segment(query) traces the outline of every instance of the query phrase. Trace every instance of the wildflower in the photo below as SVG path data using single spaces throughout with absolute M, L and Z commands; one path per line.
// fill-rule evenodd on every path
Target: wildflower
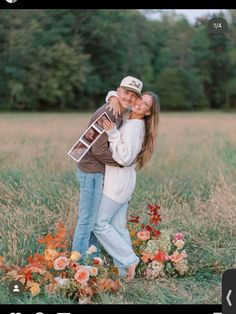
M 185 251 L 180 252 L 176 251 L 170 256 L 170 260 L 174 263 L 176 263 L 182 260 L 187 257 L 187 255 Z
M 176 233 L 174 237 L 176 241 L 177 240 L 180 240 L 184 241 L 184 235 L 181 233 Z
M 96 246 L 92 245 L 91 245 L 87 251 L 87 254 L 91 254 L 97 252 L 97 250 Z
M 66 285 L 64 284 L 68 283 L 69 279 L 67 278 L 56 277 L 53 279 L 55 279 L 57 283 L 61 286 Z
M 183 248 L 184 244 L 185 244 L 184 241 L 180 240 L 175 240 L 177 241 L 173 241 L 174 245 L 178 248 L 176 249 L 180 249 Z
M 137 238 L 141 240 L 145 241 L 149 239 L 150 239 L 150 232 L 146 230 L 142 230 L 141 232 L 140 230 L 137 234 Z
M 179 273 L 180 275 L 184 275 L 188 270 L 188 261 L 186 259 L 182 259 L 175 263 L 173 263 L 174 267 Z
M 30 288 L 30 290 L 33 296 L 35 296 L 40 293 L 40 287 L 38 283 L 31 281 L 33 282 L 28 283 L 28 285 Z
M 89 271 L 84 267 L 80 266 L 77 271 L 74 277 L 77 282 L 81 284 L 85 284 L 89 279 Z
M 130 217 L 129 222 L 132 222 L 139 223 L 139 216 L 136 216 L 130 215 L 131 219 Z
M 98 273 L 98 269 L 96 267 L 92 267 L 91 266 L 90 273 L 92 276 L 97 276 Z
M 72 251 L 70 258 L 72 261 L 78 261 L 82 256 L 82 254 L 80 252 L 76 251 Z
M 184 235 L 181 233 L 177 233 L 173 234 L 173 229 L 167 229 L 159 230 L 155 227 L 161 220 L 159 213 L 160 206 L 156 205 L 148 204 L 149 213 L 148 214 L 150 217 L 149 224 L 145 224 L 139 221 L 135 221 L 134 217 L 128 221 L 136 223 L 131 226 L 131 224 L 128 225 L 130 234 L 135 252 L 140 258 L 140 262 L 138 266 L 138 272 L 148 279 L 154 279 L 159 277 L 163 277 L 167 275 L 171 276 L 177 273 L 184 276 L 188 269 L 187 262 L 188 264 L 186 250 L 182 250 L 185 244 L 184 239 Z M 175 247 L 174 251 L 173 253 L 173 247 Z
M 162 262 L 166 261 L 166 254 L 160 251 L 156 252 L 158 253 L 153 257 L 153 260 L 157 261 Z
M 154 261 L 149 264 L 147 269 L 145 270 L 144 275 L 147 279 L 152 280 L 159 277 L 163 277 L 165 276 L 164 269 L 164 264 L 162 262 Z
M 69 259 L 63 256 L 61 256 L 57 258 L 54 262 L 54 266 L 55 270 L 62 270 L 66 268 L 68 266 L 70 261 L 69 260 Z
M 79 266 L 80 266 L 79 263 L 75 262 L 71 262 L 70 265 L 71 269 L 74 269 L 72 270 L 77 271 Z
M 103 260 L 99 257 L 94 257 L 93 260 L 94 265 L 103 265 L 104 264 Z
M 141 260 L 145 263 L 147 263 L 153 259 L 154 255 L 148 252 L 143 251 L 142 253 L 141 251 Z
M 49 261 L 53 261 L 58 257 L 59 253 L 55 250 L 50 249 L 46 249 L 44 253 L 45 260 Z
M 0 267 L 4 265 L 4 260 L 2 256 L 0 256 Z

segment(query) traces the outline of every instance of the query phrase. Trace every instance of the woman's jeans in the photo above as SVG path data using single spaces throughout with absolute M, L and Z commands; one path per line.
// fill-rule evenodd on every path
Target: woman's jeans
M 112 200 L 110 198 L 103 194 L 98 211 L 97 216 L 96 222 L 94 230 L 94 234 L 110 256 L 112 256 L 115 264 L 118 266 L 119 270 L 125 267 L 126 268 L 130 266 L 139 262 L 139 258 L 135 254 L 132 248 L 130 236 L 127 227 L 127 219 L 126 219 L 128 203 L 122 204 Z
M 102 195 L 103 188 L 104 174 L 100 173 L 85 173 L 78 169 L 76 174 L 79 182 L 80 188 L 80 194 L 77 225 L 76 227 L 72 244 L 72 251 L 79 251 L 82 255 L 82 261 L 85 256 L 88 249 L 91 245 L 95 245 L 98 249 L 98 242 L 92 231 L 93 231 L 98 210 Z M 99 254 L 95 254 L 95 256 Z

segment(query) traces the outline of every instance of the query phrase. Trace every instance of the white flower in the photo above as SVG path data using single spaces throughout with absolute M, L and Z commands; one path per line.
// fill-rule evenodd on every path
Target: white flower
M 82 267 L 89 271 L 91 270 L 92 266 L 82 265 L 80 266 Z
M 160 272 L 164 267 L 164 264 L 162 262 L 156 261 L 152 261 L 150 267 L 151 265 L 151 268 L 155 270 Z
M 91 254 L 97 252 L 97 250 L 96 246 L 92 245 L 91 245 L 87 251 L 87 254 Z
M 55 279 L 60 286 L 62 286 L 66 284 L 69 280 L 68 278 L 55 277 L 54 279 Z

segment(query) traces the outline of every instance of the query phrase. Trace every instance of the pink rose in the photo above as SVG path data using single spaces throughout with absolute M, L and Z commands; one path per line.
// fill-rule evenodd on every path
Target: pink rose
M 86 268 L 82 267 L 79 267 L 74 277 L 77 282 L 81 284 L 83 284 L 87 283 L 87 282 L 89 279 L 89 272 Z
M 184 235 L 181 233 L 176 233 L 174 237 L 175 240 L 180 240 L 184 241 Z
M 150 239 L 150 232 L 146 230 L 141 230 L 143 231 L 139 231 L 137 234 L 138 239 L 145 241 L 149 239 Z
M 61 256 L 57 258 L 54 262 L 54 266 L 55 270 L 62 270 L 66 268 L 66 266 L 68 266 L 70 262 L 70 260 L 68 258 Z

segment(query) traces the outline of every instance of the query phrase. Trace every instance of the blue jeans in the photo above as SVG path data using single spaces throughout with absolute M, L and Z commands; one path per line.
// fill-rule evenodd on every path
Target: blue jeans
M 85 173 L 78 169 L 76 174 L 79 182 L 80 188 L 80 195 L 78 213 L 78 219 L 72 243 L 72 251 L 79 251 L 82 255 L 82 261 L 85 256 L 88 249 L 91 245 L 95 245 L 98 249 L 98 242 L 93 232 L 94 227 L 97 214 L 102 195 L 104 178 L 104 174 L 100 173 Z M 97 256 L 96 252 L 94 255 Z
M 134 252 L 131 243 L 129 232 L 127 228 L 127 220 L 126 218 L 128 203 L 122 204 L 112 200 L 110 198 L 103 194 L 98 211 L 97 216 L 94 232 L 95 235 L 99 241 L 103 246 L 109 255 L 113 257 L 114 262 L 121 270 L 139 262 L 139 258 Z

